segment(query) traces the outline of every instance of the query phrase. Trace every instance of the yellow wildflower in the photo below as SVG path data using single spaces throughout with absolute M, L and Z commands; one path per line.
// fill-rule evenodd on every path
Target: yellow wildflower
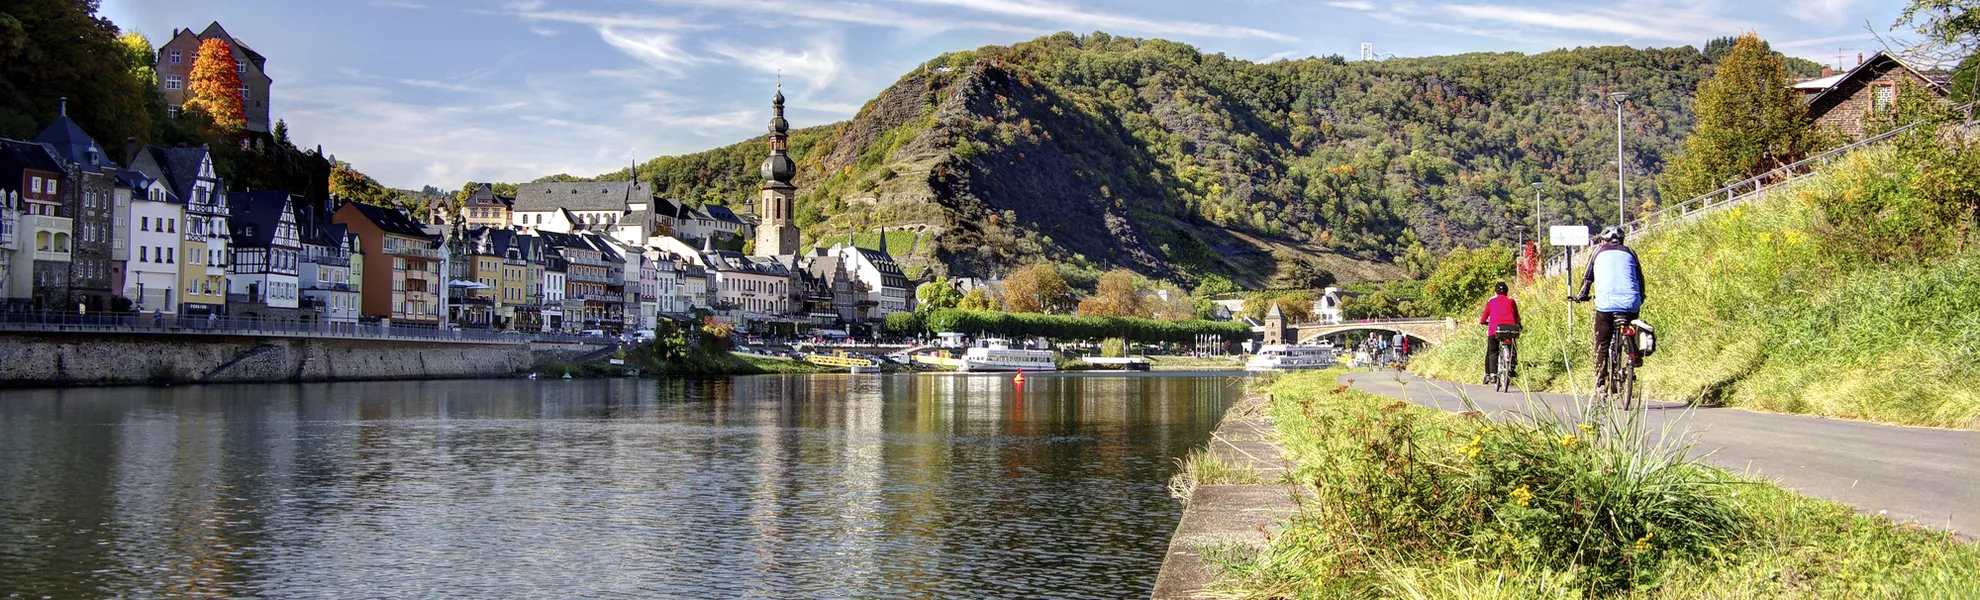
M 1517 506 L 1524 507 L 1528 507 L 1533 496 L 1527 485 L 1523 485 L 1510 493 L 1511 497 Z
M 1566 448 L 1572 448 L 1579 443 L 1579 438 L 1572 434 L 1564 434 L 1559 441 L 1559 444 Z
M 1579 426 L 1580 430 L 1585 434 L 1589 434 L 1592 435 L 1595 431 L 1593 426 L 1587 423 L 1580 423 Z
M 1646 532 L 1645 536 L 1636 541 L 1633 545 L 1633 551 L 1639 553 L 1646 552 L 1652 549 L 1650 539 L 1654 536 L 1654 532 Z

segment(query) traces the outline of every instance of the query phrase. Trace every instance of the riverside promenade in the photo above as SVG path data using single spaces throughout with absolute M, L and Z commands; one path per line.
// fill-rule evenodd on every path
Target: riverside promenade
M 1200 484 L 1191 489 L 1182 517 L 1172 538 L 1152 595 L 1157 600 L 1200 598 L 1207 585 L 1218 578 L 1217 568 L 1204 560 L 1205 549 L 1238 547 L 1261 548 L 1298 509 L 1298 486 L 1282 482 L 1289 465 L 1271 434 L 1272 426 L 1263 415 L 1270 396 L 1252 392 L 1228 409 L 1209 442 L 1208 451 L 1233 469 L 1254 471 L 1261 484 Z

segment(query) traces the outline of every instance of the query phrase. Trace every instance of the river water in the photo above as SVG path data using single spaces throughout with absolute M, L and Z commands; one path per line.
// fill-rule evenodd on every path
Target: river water
M 1179 457 L 1202 443 L 1239 390 L 1231 376 L 1033 376 L 1019 388 L 1008 376 L 767 376 L 703 381 L 448 381 L 0 391 L 0 597 L 257 597 L 1128 598 L 1148 595 L 1181 510 L 1164 487 Z

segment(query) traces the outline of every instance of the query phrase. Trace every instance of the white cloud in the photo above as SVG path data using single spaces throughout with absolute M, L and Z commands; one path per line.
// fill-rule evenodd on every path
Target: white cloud
M 815 91 L 829 88 L 837 83 L 844 71 L 841 44 L 834 40 L 822 37 L 814 40 L 804 51 L 793 52 L 770 47 L 750 45 L 709 44 L 709 51 L 729 59 L 738 65 L 767 73 L 780 73 L 785 76 L 806 81 L 808 89 Z
M 908 0 L 917 3 L 950 6 L 986 13 L 1045 21 L 1056 26 L 1088 27 L 1129 32 L 1139 32 L 1163 35 L 1186 35 L 1222 38 L 1255 38 L 1289 42 L 1298 39 L 1289 35 L 1248 27 L 1186 21 L 1164 21 L 1093 11 L 1068 3 L 1043 0 Z
M 1364 11 L 1371 11 L 1375 9 L 1375 5 L 1369 2 L 1360 0 L 1354 0 L 1350 1 L 1339 1 L 1327 2 L 1326 5 L 1331 7 L 1351 10 Z
M 1683 41 L 1699 39 L 1697 33 L 1658 27 L 1644 21 L 1635 21 L 1584 12 L 1570 13 L 1497 5 L 1452 5 L 1445 8 L 1457 15 L 1470 19 L 1536 26 L 1555 29 L 1583 31 L 1620 35 L 1632 38 Z
M 683 68 L 701 62 L 700 58 L 694 56 L 677 46 L 677 36 L 672 34 L 637 30 L 622 32 L 611 26 L 602 26 L 597 30 L 602 40 L 615 48 L 655 68 L 678 75 L 682 73 Z

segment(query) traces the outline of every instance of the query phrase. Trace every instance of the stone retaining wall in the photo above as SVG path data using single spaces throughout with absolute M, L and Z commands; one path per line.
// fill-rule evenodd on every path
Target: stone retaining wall
M 23 387 L 214 382 L 346 381 L 355 380 L 468 378 L 510 376 L 539 362 L 530 344 L 490 344 L 229 336 L 191 336 L 160 334 L 25 333 L 0 335 L 0 386 Z M 546 355 L 563 356 L 588 347 L 558 344 L 543 349 Z

